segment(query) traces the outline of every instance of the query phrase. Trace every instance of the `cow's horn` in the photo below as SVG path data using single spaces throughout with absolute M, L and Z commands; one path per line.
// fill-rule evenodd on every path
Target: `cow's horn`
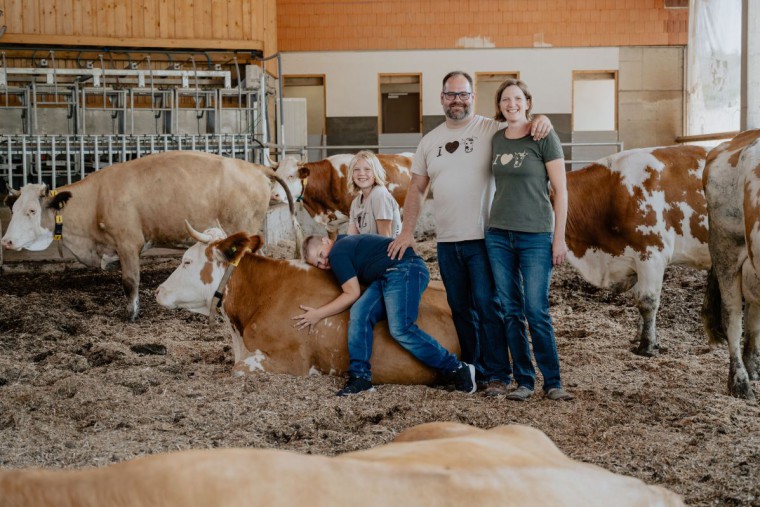
M 227 233 L 224 229 L 220 222 L 218 218 L 216 220 L 216 224 L 219 230 L 220 229 L 224 234 L 226 238 Z
M 8 194 L 12 196 L 16 197 L 20 196 L 20 190 L 13 189 L 12 187 L 8 186 Z
M 211 242 L 213 238 L 210 234 L 201 233 L 194 229 L 187 219 L 185 219 L 186 228 L 191 237 L 202 243 L 207 244 Z

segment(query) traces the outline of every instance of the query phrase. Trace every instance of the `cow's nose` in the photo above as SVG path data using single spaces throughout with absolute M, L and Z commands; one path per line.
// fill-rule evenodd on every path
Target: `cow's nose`
M 12 249 L 13 247 L 13 243 L 11 240 L 3 239 L 2 242 L 2 246 L 7 249 Z

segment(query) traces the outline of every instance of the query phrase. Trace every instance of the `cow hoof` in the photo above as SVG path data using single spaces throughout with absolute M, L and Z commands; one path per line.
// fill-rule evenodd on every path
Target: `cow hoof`
M 755 396 L 750 384 L 749 385 L 749 381 L 740 381 L 733 383 L 729 382 L 729 393 L 734 397 L 744 399 L 750 401 L 755 401 Z
M 657 347 L 640 346 L 632 349 L 632 352 L 637 355 L 644 357 L 653 357 L 656 353 Z

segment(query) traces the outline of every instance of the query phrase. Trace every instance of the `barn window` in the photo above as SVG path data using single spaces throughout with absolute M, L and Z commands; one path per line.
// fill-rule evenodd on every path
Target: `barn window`
M 577 143 L 609 143 L 618 141 L 618 82 L 618 70 L 608 71 L 598 71 L 573 71 L 572 94 L 572 142 Z M 614 145 L 599 146 L 579 145 L 572 148 L 573 168 L 581 167 L 587 163 L 618 151 Z
M 300 98 L 306 100 L 307 141 L 309 146 L 321 146 L 326 144 L 326 122 L 325 75 L 285 75 L 283 79 L 283 98 Z M 316 160 L 321 158 L 318 150 L 308 154 L 310 160 Z
M 379 134 L 406 134 L 422 132 L 421 99 L 421 74 L 379 74 L 380 105 Z

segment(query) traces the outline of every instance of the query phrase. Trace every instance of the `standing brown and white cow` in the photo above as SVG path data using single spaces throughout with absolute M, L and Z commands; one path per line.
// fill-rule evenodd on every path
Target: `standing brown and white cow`
M 293 196 L 303 202 L 304 207 L 312 218 L 322 225 L 337 221 L 344 221 L 348 219 L 351 203 L 355 196 L 349 194 L 347 184 L 348 164 L 354 155 L 348 154 L 338 154 L 316 162 L 301 163 L 292 157 L 286 157 L 277 167 L 276 174 L 286 181 Z M 378 159 L 385 170 L 387 187 L 401 207 L 403 204 L 411 177 L 412 153 L 404 153 L 399 155 L 377 154 Z M 276 189 L 273 193 L 273 198 L 285 202 L 285 194 Z
M 701 182 L 706 154 L 704 148 L 693 146 L 674 146 L 629 150 L 610 156 L 584 168 L 567 174 L 569 205 L 566 233 L 569 262 L 593 285 L 622 292 L 631 289 L 640 314 L 637 354 L 651 356 L 658 347 L 655 324 L 665 270 L 669 264 L 683 264 L 702 269 L 710 268 L 710 258 L 707 246 L 708 231 L 706 205 Z
M 311 373 L 326 373 L 340 375 L 347 371 L 349 364 L 347 345 L 348 311 L 324 319 L 310 332 L 295 330 L 289 317 L 301 313 L 299 305 L 317 307 L 336 298 L 341 291 L 332 274 L 299 261 L 277 260 L 255 254 L 261 245 L 261 237 L 237 233 L 225 239 L 221 230 L 211 229 L 202 233 L 192 232 L 199 242 L 186 252 L 180 266 L 155 292 L 159 304 L 168 308 L 183 308 L 208 316 L 214 295 L 227 268 L 238 263 L 223 290 L 222 313 L 230 327 L 235 358 L 234 373 L 239 374 L 263 371 L 305 376 Z M 386 321 L 375 326 L 371 360 L 374 383 L 415 384 L 430 384 L 437 378 L 435 372 L 417 361 L 390 336 Z M 433 336 L 449 351 L 459 354 L 459 345 L 444 289 L 432 283 L 421 298 L 419 326 Z
M 120 260 L 123 286 L 128 300 L 126 313 L 132 321 L 137 317 L 139 308 L 138 290 L 140 277 L 139 258 L 141 252 L 153 246 L 175 246 L 188 245 L 185 218 L 207 227 L 218 222 L 229 230 L 259 231 L 265 217 L 271 193 L 270 177 L 285 185 L 270 168 L 202 152 L 177 151 L 156 154 L 108 167 L 77 182 L 52 191 L 45 185 L 37 184 L 26 185 L 8 201 L 13 213 L 8 229 L 2 240 L 3 247 L 16 250 L 26 249 L 37 251 L 46 249 L 53 241 L 56 214 L 62 223 L 61 242 L 77 260 L 88 266 L 105 268 L 110 263 Z M 291 198 L 291 215 L 297 229 Z
M 728 388 L 731 395 L 748 399 L 755 399 L 749 380 L 760 380 L 760 130 L 751 130 L 740 134 L 733 139 L 718 146 L 709 153 L 703 179 L 710 224 L 709 247 L 713 262 L 713 270 L 718 280 L 718 290 L 707 290 L 706 298 L 722 302 L 722 311 L 726 318 L 726 336 L 728 343 L 730 364 Z M 710 329 L 705 329 L 712 342 L 724 337 Z M 741 345 L 743 312 L 746 325 L 744 351 Z M 712 304 L 716 311 L 721 311 L 721 305 Z

